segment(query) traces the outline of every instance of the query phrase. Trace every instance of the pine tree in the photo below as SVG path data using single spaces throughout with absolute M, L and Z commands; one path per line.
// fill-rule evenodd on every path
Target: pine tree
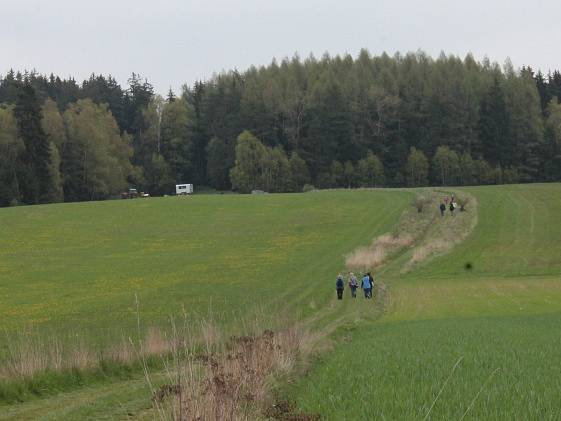
M 13 107 L 4 108 L 0 107 L 0 206 L 6 206 L 18 204 L 21 200 L 18 176 L 18 169 L 21 157 L 25 150 L 23 143 L 18 136 L 18 132 L 17 123 L 13 115 Z
M 20 186 L 24 202 L 31 204 L 47 202 L 52 183 L 51 168 L 51 152 L 49 140 L 41 125 L 42 115 L 41 106 L 35 90 L 30 82 L 26 79 L 20 89 L 14 111 L 14 115 L 17 121 L 19 137 L 23 140 L 26 151 L 23 166 L 23 181 Z
M 545 79 L 541 71 L 538 71 L 534 78 L 535 79 L 536 87 L 538 91 L 540 98 L 542 112 L 545 116 L 546 109 L 551 99 L 551 96 Z
M 225 142 L 219 138 L 213 137 L 206 148 L 207 156 L 207 178 L 210 185 L 212 187 L 219 190 L 227 190 L 230 186 L 230 181 L 228 176 L 228 172 L 232 165 L 228 162 L 233 158 L 229 156 L 229 150 Z
M 511 154 L 509 138 L 509 121 L 503 89 L 497 77 L 495 77 L 493 84 L 483 99 L 481 105 L 478 129 L 482 150 L 477 152 L 483 155 L 490 163 L 495 164 L 507 165 L 511 163 Z
M 168 103 L 174 102 L 176 99 L 176 97 L 171 87 L 170 87 L 168 92 L 167 97 L 166 99 Z

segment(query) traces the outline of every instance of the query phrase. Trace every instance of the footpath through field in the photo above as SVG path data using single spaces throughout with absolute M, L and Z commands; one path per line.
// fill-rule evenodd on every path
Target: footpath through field
M 300 409 L 331 420 L 412 419 L 560 419 L 561 401 L 558 394 L 561 382 L 561 258 L 561 184 L 482 187 L 461 189 L 478 199 L 478 224 L 469 237 L 447 254 L 419 265 L 406 274 L 401 271 L 414 250 L 390 263 L 381 276 L 389 286 L 390 298 L 385 314 L 374 323 L 355 324 L 342 335 L 343 341 L 313 368 L 309 375 L 292 391 Z

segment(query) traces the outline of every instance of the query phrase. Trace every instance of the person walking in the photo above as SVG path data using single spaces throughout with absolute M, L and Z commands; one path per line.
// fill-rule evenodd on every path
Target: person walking
M 370 286 L 370 298 L 373 298 L 374 286 L 374 279 L 369 271 L 367 274 L 369 278 Z
M 336 281 L 336 286 L 337 296 L 338 300 L 342 300 L 344 287 L 344 283 L 343 276 L 340 274 L 339 274 Z
M 349 287 L 351 291 L 351 294 L 352 298 L 356 298 L 356 291 L 358 287 L 358 282 L 356 276 L 353 274 L 355 273 L 350 272 L 349 277 Z
M 363 278 L 362 279 L 361 288 L 363 289 L 365 297 L 365 299 L 367 299 L 371 298 L 371 287 L 370 278 L 368 274 L 365 274 Z
M 442 218 L 445 214 L 446 206 L 443 201 L 439 207 Z
M 453 202 L 450 202 L 449 209 L 452 215 L 454 215 L 454 213 L 455 207 Z

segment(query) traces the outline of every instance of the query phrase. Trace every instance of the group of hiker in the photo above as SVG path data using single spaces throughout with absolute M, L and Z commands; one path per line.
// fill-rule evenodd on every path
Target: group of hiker
M 364 293 L 365 299 L 372 299 L 373 295 L 374 280 L 370 272 L 364 274 L 362 278 L 360 286 Z M 351 292 L 351 297 L 356 298 L 357 294 L 357 290 L 359 286 L 358 280 L 354 273 L 350 272 L 348 280 L 348 286 Z M 336 286 L 337 296 L 338 300 L 342 300 L 345 287 L 345 281 L 343 275 L 339 274 L 336 280 Z
M 365 299 L 372 299 L 373 296 L 374 280 L 370 272 L 366 272 L 362 278 L 360 288 L 363 290 Z M 453 216 L 457 205 L 454 194 L 450 197 L 444 197 L 440 204 L 439 209 L 442 217 L 444 216 L 447 208 Z M 358 280 L 354 273 L 350 272 L 348 279 L 348 288 L 350 289 L 352 298 L 356 298 L 359 285 Z M 339 274 L 337 277 L 336 282 L 337 299 L 342 301 L 345 287 L 345 281 L 343 275 Z
M 447 195 L 445 198 L 444 198 L 439 207 L 442 218 L 445 214 L 446 209 L 448 208 L 452 215 L 454 215 L 454 211 L 457 206 L 454 195 L 452 195 L 450 199 Z

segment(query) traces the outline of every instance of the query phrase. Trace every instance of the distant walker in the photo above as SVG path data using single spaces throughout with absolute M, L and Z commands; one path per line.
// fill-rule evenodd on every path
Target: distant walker
M 193 194 L 193 184 L 177 184 L 176 187 L 176 195 L 189 195 Z

